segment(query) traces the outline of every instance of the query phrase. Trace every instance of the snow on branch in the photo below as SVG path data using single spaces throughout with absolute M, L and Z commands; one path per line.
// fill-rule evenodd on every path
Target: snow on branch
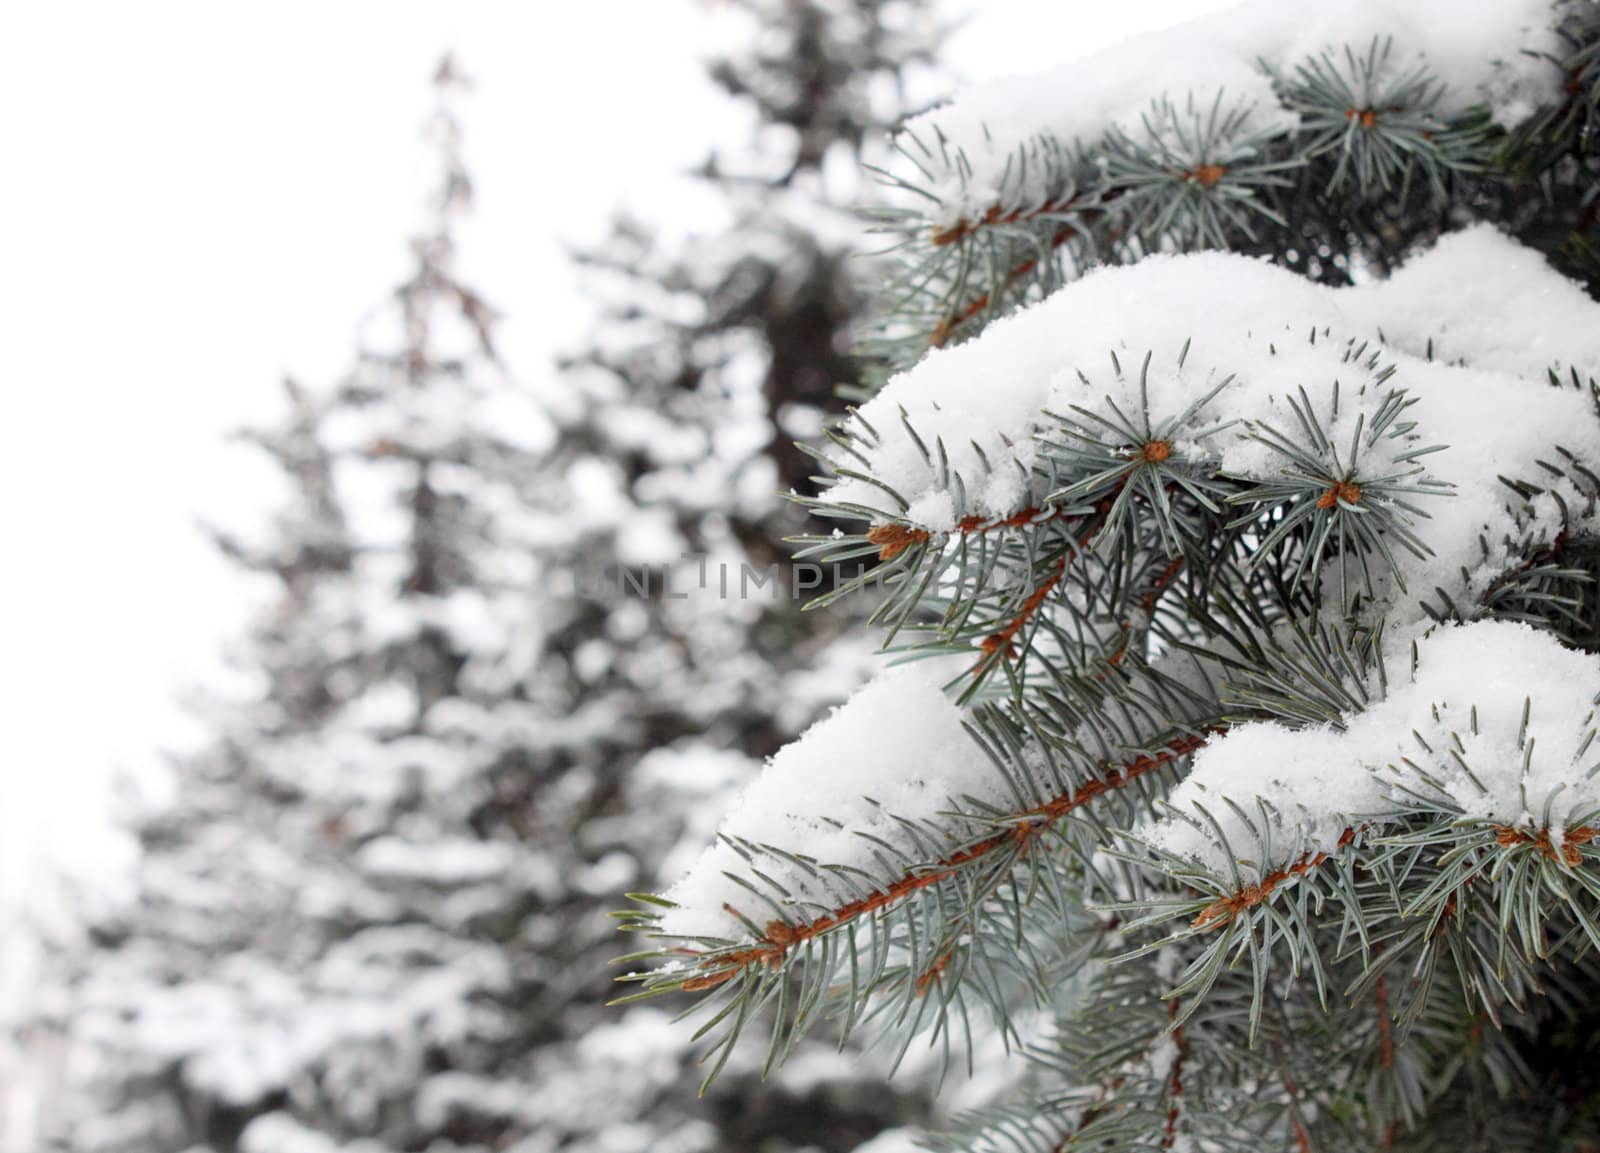
M 641 955 L 663 964 L 628 976 L 643 992 L 703 992 L 730 1048 L 752 1006 L 777 996 L 786 1038 L 838 1008 L 853 1020 L 878 993 L 897 999 L 906 1037 L 972 995 L 1004 1022 L 1034 946 L 1027 893 L 1045 894 L 1068 937 L 1099 940 L 1106 909 L 1143 912 L 1114 931 L 1137 936 L 1177 916 L 1209 941 L 1179 979 L 1185 1019 L 1263 918 L 1290 916 L 1294 953 L 1319 967 L 1309 896 L 1352 886 L 1350 864 L 1421 813 L 1430 834 L 1448 840 L 1465 820 L 1471 850 L 1538 856 L 1555 868 L 1589 849 L 1600 792 L 1584 774 L 1600 665 L 1561 643 L 1561 614 L 1585 581 L 1600 497 L 1600 306 L 1500 234 L 1482 228 L 1451 237 L 1387 282 L 1336 290 L 1236 254 L 1163 256 L 1091 274 L 956 348 L 934 352 L 850 416 L 829 450 L 834 478 L 814 507 L 864 529 L 808 540 L 811 555 L 875 558 L 886 589 L 875 618 L 930 661 L 881 677 L 775 757 L 725 820 L 716 845 L 648 912 L 622 914 L 629 926 L 682 944 Z M 1147 873 L 1180 890 L 1153 910 L 1143 904 Z
M 1414 675 L 1387 677 L 1387 697 L 1339 723 L 1293 730 L 1275 722 L 1238 725 L 1196 754 L 1189 774 L 1168 798 L 1169 816 L 1146 827 L 1141 834 L 1151 846 L 1224 872 L 1237 860 L 1259 860 L 1287 875 L 1348 843 L 1353 825 L 1375 830 L 1390 820 L 1418 812 L 1492 824 L 1506 844 L 1544 844 L 1553 855 L 1563 849 L 1567 830 L 1585 828 L 1600 810 L 1600 746 L 1596 746 L 1596 703 L 1600 701 L 1600 658 L 1562 646 L 1552 635 L 1517 623 L 1481 621 L 1466 625 L 1440 626 L 1416 643 Z M 1391 651 L 1390 666 L 1412 658 Z
M 902 821 L 922 822 L 954 807 L 965 796 L 989 803 L 1004 803 L 1004 785 L 964 730 L 962 714 L 923 670 L 912 668 L 879 677 L 775 755 L 725 818 L 718 841 L 665 896 L 678 906 L 665 912 L 660 929 L 673 936 L 723 938 L 745 934 L 729 908 L 740 910 L 753 924 L 764 924 L 775 912 L 763 898 L 733 878 L 749 874 L 751 864 L 730 839 L 797 852 L 828 866 L 861 861 L 866 835 L 902 843 Z M 796 899 L 826 906 L 842 903 L 837 891 L 802 869 L 792 869 L 779 879 Z M 791 910 L 775 910 L 787 919 Z
M 1128 642 L 1180 570 L 1194 525 L 1172 508 L 1198 500 L 1216 520 L 1261 518 L 1254 549 L 1264 557 L 1286 532 L 1308 532 L 1307 575 L 1330 586 L 1343 583 L 1346 557 L 1392 556 L 1395 572 L 1366 573 L 1361 595 L 1381 607 L 1395 643 L 1409 642 L 1439 611 L 1433 602 L 1472 604 L 1528 554 L 1528 541 L 1556 542 L 1593 495 L 1547 465 L 1558 448 L 1575 461 L 1600 461 L 1600 430 L 1589 391 L 1549 384 L 1550 367 L 1600 375 L 1600 307 L 1499 234 L 1485 228 L 1454 236 L 1386 283 L 1336 291 L 1257 261 L 1221 253 L 1160 258 L 1095 273 L 960 347 L 933 354 L 851 418 L 850 463 L 825 499 L 860 516 L 897 493 L 904 507 L 879 511 L 865 539 L 891 565 L 949 542 L 959 551 L 995 533 L 1054 534 L 1064 551 L 1031 559 L 995 618 L 980 671 L 999 664 L 1072 566 L 1089 564 L 1097 543 L 1142 517 L 1168 517 L 1145 575 L 1121 586 L 1127 606 L 1091 685 L 1124 663 Z M 976 718 L 949 700 L 925 671 L 882 677 L 776 757 L 727 818 L 719 841 L 675 888 L 656 929 L 667 936 L 785 948 L 925 888 L 984 855 L 982 822 L 950 820 L 954 813 L 996 812 L 1030 824 L 1059 802 L 1075 808 L 1078 786 L 1117 767 L 1082 759 L 1056 797 L 1033 779 L 1021 792 L 967 735 Z M 1174 732 L 1201 731 L 1224 715 L 1209 703 L 1165 729 L 1117 739 L 1122 749 L 1160 750 Z M 1306 816 L 1295 854 L 1342 835 L 1350 820 L 1328 814 L 1322 825 Z M 1287 720 L 1339 713 L 1338 705 L 1303 715 L 1299 702 L 1265 714 Z M 1240 749 L 1289 730 L 1264 725 L 1235 738 Z M 1317 571 L 1323 540 L 1339 554 L 1338 574 Z M 1509 489 L 1505 479 L 1530 476 L 1548 487 Z
M 746 938 L 750 947 L 714 956 L 693 987 L 708 987 L 756 962 L 774 964 L 791 948 L 887 908 L 1007 849 L 1024 849 L 1034 837 L 1096 798 L 1173 764 L 1205 744 L 1206 732 L 1187 734 L 1093 774 L 1036 804 L 1022 802 L 966 730 L 967 713 L 951 703 L 925 669 L 893 669 L 857 692 L 848 702 L 778 753 L 726 817 L 716 843 L 665 896 L 670 903 L 654 929 L 663 935 L 713 941 Z M 1004 816 L 951 823 L 998 830 L 961 843 L 938 840 L 937 820 L 979 810 Z M 894 882 L 882 884 L 882 872 L 902 861 Z M 752 874 L 767 882 L 767 892 L 750 884 Z
M 1582 506 L 1587 495 L 1569 484 L 1530 498 L 1533 515 L 1509 506 L 1503 478 L 1545 477 L 1541 463 L 1558 449 L 1589 463 L 1600 460 L 1600 432 L 1589 387 L 1551 387 L 1551 379 L 1583 385 L 1600 376 L 1600 306 L 1547 267 L 1539 255 L 1482 226 L 1448 237 L 1388 280 L 1336 290 L 1253 259 L 1225 254 L 1150 257 L 1134 266 L 1101 268 L 955 348 L 936 351 L 891 382 L 846 423 L 833 456 L 839 476 L 817 504 L 837 515 L 871 520 L 885 560 L 905 547 L 1044 510 L 1060 471 L 1048 448 L 1068 418 L 1109 428 L 1140 410 L 1151 429 L 1173 428 L 1172 436 L 1141 447 L 1200 481 L 1217 477 L 1266 486 L 1305 481 L 1310 463 L 1291 449 L 1301 437 L 1330 473 L 1320 503 L 1359 527 L 1362 513 L 1389 509 L 1408 535 L 1396 561 L 1397 586 L 1412 593 L 1410 617 L 1421 618 L 1423 594 L 1452 603 L 1479 593 L 1530 535 L 1550 541 L 1563 529 L 1563 508 Z M 1423 482 L 1446 499 L 1410 491 Z M 1381 421 L 1393 422 L 1383 438 L 1372 439 Z M 1385 406 L 1404 403 L 1404 420 Z
M 1305 63 L 1329 59 L 1336 70 L 1346 49 L 1393 42 L 1385 73 L 1400 77 L 1424 68 L 1438 90 L 1429 110 L 1441 117 L 1457 116 L 1475 106 L 1486 107 L 1495 122 L 1510 129 L 1559 96 L 1560 72 L 1547 58 L 1559 51 L 1549 0 L 1356 0 L 1311 6 L 1256 0 L 1163 31 L 1135 37 L 1086 59 L 1072 60 L 1040 73 L 985 82 L 909 123 L 907 133 L 927 151 L 919 157 L 930 180 L 918 187 L 937 202 L 933 221 L 947 237 L 967 230 L 973 220 L 1005 220 L 1020 212 L 1043 211 L 1062 198 L 1068 163 L 1063 150 L 1114 133 L 1139 131 L 1154 99 L 1165 95 L 1208 107 L 1220 96 L 1251 135 L 1291 131 L 1300 125 L 1302 113 L 1281 105 L 1274 77 L 1290 76 Z M 1350 107 L 1353 122 L 1382 117 L 1384 108 Z M 1163 91 L 1152 91 L 1150 77 L 1159 77 Z

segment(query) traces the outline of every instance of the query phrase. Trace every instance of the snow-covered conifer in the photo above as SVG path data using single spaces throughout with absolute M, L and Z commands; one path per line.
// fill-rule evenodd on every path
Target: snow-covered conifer
M 435 79 L 439 103 L 427 127 L 442 162 L 426 225 L 412 240 L 412 270 L 362 334 L 361 356 L 334 389 L 288 388 L 289 419 L 279 428 L 246 434 L 283 473 L 291 499 L 261 539 L 219 533 L 223 551 L 274 588 L 237 657 L 260 686 L 252 697 L 218 710 L 216 744 L 177 768 L 173 802 L 143 821 L 137 902 L 94 930 L 100 947 L 81 960 L 69 1018 L 76 1088 L 55 1108 L 53 1140 L 70 1150 L 270 1150 L 338 1147 L 359 1136 L 399 1149 L 445 1140 L 486 1147 L 521 1125 L 518 1110 L 530 1087 L 523 1002 L 542 978 L 527 933 L 559 871 L 551 846 L 520 836 L 525 810 L 509 795 L 547 730 L 532 670 L 541 626 L 532 588 L 549 531 L 530 466 L 554 439 L 551 424 L 508 378 L 494 351 L 494 312 L 456 269 L 454 223 L 471 202 L 453 103 L 466 83 L 447 59 Z
M 780 1018 L 767 1050 L 776 1062 L 821 1023 L 962 1062 L 1000 1034 L 1030 1067 L 1017 1092 L 931 1143 L 940 1150 L 1585 1148 L 1600 1132 L 1584 1057 L 1600 952 L 1600 597 L 1600 304 L 1596 304 L 1600 7 L 1587 1 L 1349 3 L 1308 9 L 1260 0 L 1043 74 L 981 85 L 908 124 L 887 177 L 902 195 L 881 222 L 898 240 L 898 270 L 883 284 L 874 347 L 890 370 L 876 394 L 829 430 L 826 476 L 804 503 L 839 527 L 808 538 L 807 556 L 875 560 L 862 580 L 897 663 L 777 755 L 733 806 L 701 859 L 630 918 L 662 950 L 629 958 L 641 992 L 701 1010 L 714 1069 L 766 1006 Z
M 866 645 L 845 630 L 803 630 L 778 540 L 799 523 L 778 493 L 812 466 L 790 448 L 839 384 L 857 379 L 844 331 L 859 315 L 844 261 L 854 232 L 855 154 L 904 108 L 896 87 L 937 38 L 918 2 L 752 2 L 728 6 L 759 50 L 716 62 L 714 76 L 752 115 L 761 148 L 709 160 L 701 175 L 726 208 L 719 230 L 682 242 L 625 225 L 585 261 L 607 292 L 603 322 L 550 387 L 530 388 L 500 361 L 495 311 L 459 270 L 456 227 L 472 199 L 456 109 L 466 81 L 446 62 L 428 128 L 442 166 L 408 276 L 364 328 L 358 363 L 331 389 L 290 384 L 283 423 L 244 434 L 284 475 L 287 500 L 263 532 L 218 532 L 224 554 L 260 578 L 269 598 L 235 653 L 257 692 L 215 710 L 216 743 L 175 767 L 171 803 L 138 818 L 142 854 L 135 902 L 95 924 L 92 952 L 63 959 L 72 1082 L 49 1110 L 52 1147 L 79 1153 L 315 1153 L 415 1149 L 696 1153 L 813 1149 L 842 1153 L 922 1109 L 916 1085 L 890 1096 L 821 1044 L 759 1095 L 753 1059 L 701 1102 L 689 1039 L 655 1006 L 608 1012 L 614 909 L 628 889 L 660 887 L 709 834 L 730 790 L 864 676 Z

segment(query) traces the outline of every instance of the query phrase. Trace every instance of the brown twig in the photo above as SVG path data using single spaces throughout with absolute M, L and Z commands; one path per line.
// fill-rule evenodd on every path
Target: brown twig
M 991 293 L 984 291 L 937 325 L 929 339 L 930 348 L 942 348 L 947 344 L 954 331 L 987 309 L 991 302 Z M 1039 259 L 1034 257 L 1020 263 L 1007 272 L 999 289 L 1003 293 L 1024 277 L 1032 273 L 1039 263 Z M 1049 248 L 1054 250 L 1081 232 L 1078 228 L 1067 226 L 1057 231 L 1050 239 Z
M 980 676 L 988 665 L 987 658 L 998 652 L 1008 657 L 1016 655 L 1012 642 L 1043 605 L 1051 592 L 1063 578 L 1071 552 L 1063 552 L 1046 577 L 1030 594 L 1019 611 L 1005 626 L 982 641 L 980 647 L 985 656 L 973 669 L 973 676 Z M 1113 507 L 1117 493 L 1103 499 L 1088 516 L 1088 525 L 1076 536 L 1077 549 L 1085 548 L 1104 525 L 1104 516 Z
M 1103 794 L 1113 792 L 1203 746 L 1210 735 L 1223 731 L 1217 726 L 1198 734 L 1178 738 L 1156 753 L 1136 758 L 1111 772 L 1018 815 L 1005 830 L 978 841 L 930 865 L 907 874 L 885 888 L 845 904 L 812 921 L 796 924 L 777 919 L 767 922 L 762 939 L 745 948 L 707 958 L 707 972 L 683 982 L 681 988 L 688 992 L 711 988 L 724 983 L 754 964 L 776 965 L 790 949 L 856 919 L 894 905 L 921 890 L 940 883 L 960 869 L 1009 845 L 1023 844 L 1071 812 Z
M 1233 893 L 1214 901 L 1200 912 L 1191 923 L 1194 928 L 1218 927 L 1232 921 L 1240 912 L 1266 902 L 1278 887 L 1290 880 L 1310 873 L 1329 858 L 1329 853 L 1308 851 L 1294 862 Z M 1600 838 L 1600 830 L 1584 825 L 1565 831 L 1560 849 L 1556 848 L 1548 829 L 1532 833 L 1509 826 L 1496 826 L 1496 843 L 1502 847 L 1533 846 L 1548 860 L 1561 860 L 1572 868 L 1583 862 L 1580 846 Z M 1341 849 L 1352 843 L 1360 830 L 1351 826 L 1345 829 L 1337 843 Z
M 868 542 L 879 546 L 879 560 L 890 561 L 915 544 L 923 543 L 930 539 L 929 530 L 893 523 L 872 526 L 865 535 Z
M 917 997 L 924 996 L 933 983 L 938 980 L 952 959 L 953 950 L 944 950 L 923 972 L 919 974 L 914 983 L 914 991 Z
M 984 227 L 995 224 L 1010 224 L 1039 218 L 1074 207 L 1082 223 L 1106 212 L 1105 206 L 1123 194 L 1124 189 L 1116 188 L 1106 192 L 1092 205 L 1077 206 L 1067 202 L 1051 202 L 1036 209 L 1007 213 L 998 206 L 992 207 L 976 221 L 963 220 L 948 228 L 934 231 L 932 241 L 933 245 L 942 247 L 965 240 Z M 992 293 L 984 292 L 950 314 L 936 326 L 929 340 L 930 347 L 943 348 L 957 329 L 990 307 Z M 1033 257 L 1016 265 L 1004 275 L 1000 289 L 1002 293 L 1038 268 L 1039 258 Z M 1048 246 L 1052 251 L 1084 232 L 1082 226 L 1067 224 L 1056 230 L 1051 236 Z M 1193 178 L 1205 184 L 1208 178 L 1221 179 L 1222 171 L 1212 172 L 1213 165 L 1194 170 Z
M 1000 651 L 1010 657 L 1015 651 L 1012 642 L 1017 635 L 1034 616 L 1064 575 L 1069 554 L 1063 553 L 1048 576 L 1033 590 L 1023 604 L 1020 612 L 1011 619 L 1001 630 L 984 638 L 980 646 L 986 657 Z M 981 661 L 973 670 L 974 676 L 980 675 L 986 664 Z
M 1279 886 L 1288 881 L 1309 874 L 1328 859 L 1329 853 L 1308 851 L 1294 862 L 1227 896 L 1218 898 L 1199 913 L 1191 923 L 1193 928 L 1202 929 L 1216 927 L 1229 923 L 1245 910 L 1261 904 L 1268 900 Z M 1337 844 L 1342 848 L 1352 843 L 1357 835 L 1357 829 L 1353 827 L 1344 830 Z
M 999 205 L 993 205 L 974 221 L 963 218 L 950 226 L 933 229 L 930 238 L 931 244 L 936 247 L 944 247 L 958 243 L 986 227 L 999 224 L 1007 225 L 1032 221 L 1075 207 L 1070 199 L 1048 201 L 1033 209 L 1015 209 L 1009 212 Z
M 1169 562 L 1140 600 L 1140 611 L 1147 616 L 1154 610 L 1155 605 L 1168 585 L 1174 580 L 1184 566 L 1186 558 L 1180 554 Z M 1134 636 L 1134 626 L 1132 622 L 1124 622 L 1122 638 L 1118 647 L 1107 661 L 1108 666 L 1119 667 L 1125 659 Z
M 1180 1114 L 1180 1101 L 1184 1085 L 1183 1077 L 1186 1054 L 1186 1044 L 1182 1025 L 1177 1023 L 1179 1000 L 1175 998 L 1169 1002 L 1169 1019 L 1176 1049 L 1168 1079 L 1169 1104 L 1165 1120 L 1163 1139 L 1160 1148 L 1170 1149 L 1176 1144 L 1177 1124 Z
M 953 533 L 935 532 L 924 528 L 892 523 L 877 525 L 869 529 L 866 535 L 868 542 L 880 546 L 879 559 L 889 561 L 913 545 L 927 542 L 937 536 L 942 538 L 954 535 L 970 536 L 1007 528 L 1022 527 L 1045 523 L 1065 515 L 1067 506 L 1044 508 L 1032 506 L 1000 518 L 969 516 L 962 519 Z
M 1102 1085 L 1097 1092 L 1096 1099 L 1082 1110 L 1077 1121 L 1051 1148 L 1049 1153 L 1066 1153 L 1079 1136 L 1085 1132 L 1090 1125 L 1108 1112 L 1110 1096 L 1121 1088 L 1125 1080 L 1119 1076 Z
M 1545 859 L 1553 861 L 1560 859 L 1570 867 L 1577 867 L 1582 861 L 1581 845 L 1589 843 L 1600 835 L 1600 831 L 1585 825 L 1564 831 L 1560 849 L 1556 849 L 1549 829 L 1543 829 L 1534 834 L 1508 826 L 1496 826 L 1496 843 L 1503 847 L 1512 847 L 1526 844 L 1532 844 Z

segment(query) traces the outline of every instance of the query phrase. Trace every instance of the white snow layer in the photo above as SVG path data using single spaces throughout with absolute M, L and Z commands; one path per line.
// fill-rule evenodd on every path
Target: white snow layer
M 1229 859 L 1258 861 L 1264 869 L 1282 866 L 1305 853 L 1333 851 L 1346 829 L 1403 809 L 1427 809 L 1535 832 L 1549 828 L 1555 835 L 1590 816 L 1600 803 L 1600 782 L 1590 775 L 1600 764 L 1600 745 L 1592 745 L 1600 687 L 1600 661 L 1524 624 L 1484 621 L 1438 629 L 1420 640 L 1415 678 L 1391 678 L 1388 697 L 1349 719 L 1343 732 L 1328 725 L 1292 731 L 1278 724 L 1249 724 L 1223 735 L 1196 754 L 1190 772 L 1169 797 L 1176 814 L 1144 830 L 1151 845 L 1223 870 Z M 1225 853 L 1201 808 L 1221 825 L 1232 852 Z M 1410 661 L 1409 652 L 1391 653 L 1391 666 Z M 1252 819 L 1249 825 L 1224 799 L 1230 799 Z M 1270 832 L 1271 850 L 1264 848 L 1262 832 Z
M 1289 74 L 1304 60 L 1329 52 L 1342 67 L 1345 47 L 1363 56 L 1375 40 L 1393 39 L 1389 67 L 1398 75 L 1423 64 L 1445 87 L 1437 111 L 1446 117 L 1483 104 L 1503 127 L 1515 126 L 1556 95 L 1560 72 L 1543 54 L 1558 51 L 1550 0 L 1352 0 L 1316 5 L 1254 0 L 1206 17 L 1127 40 L 1088 58 L 1069 61 L 1037 74 L 986 81 L 959 94 L 953 102 L 912 120 L 907 128 L 931 148 L 941 134 L 952 157 L 959 151 L 970 170 L 963 179 L 953 164 L 929 190 L 941 200 L 940 224 L 978 215 L 999 202 L 1013 207 L 1042 203 L 1051 193 L 1042 185 L 1043 167 L 1033 164 L 1024 184 L 1015 161 L 1019 150 L 1043 136 L 1064 145 L 1090 144 L 1110 128 L 1132 129 L 1160 96 L 1209 106 L 1220 93 L 1226 106 L 1250 108 L 1250 128 L 1261 133 L 1291 129 L 1298 121 L 1276 99 L 1268 70 Z
M 858 863 L 870 845 L 863 832 L 902 845 L 906 836 L 896 817 L 916 822 L 949 810 L 964 796 L 997 802 L 1004 785 L 962 727 L 962 715 L 925 666 L 893 669 L 860 689 L 845 703 L 775 755 L 725 818 L 720 835 L 801 853 L 824 865 Z M 675 936 L 745 937 L 743 924 L 724 908 L 730 905 L 761 926 L 774 916 L 768 903 L 726 874 L 749 877 L 751 867 L 732 845 L 720 838 L 665 895 L 679 906 L 666 912 L 661 929 Z M 798 899 L 829 907 L 851 898 L 857 892 L 837 882 L 831 885 L 793 866 L 783 869 L 783 882 Z M 770 873 L 778 862 L 763 856 L 758 867 Z M 795 912 L 806 916 L 803 903 Z
M 1388 280 L 1340 289 L 1325 287 L 1260 260 L 1222 253 L 1149 257 L 1132 266 L 1102 267 L 1019 313 L 996 321 L 973 341 L 931 354 L 890 382 L 853 422 L 872 474 L 908 501 L 907 519 L 931 531 L 949 531 L 961 516 L 1004 517 L 1035 500 L 1016 465 L 1033 466 L 1036 434 L 1051 424 L 1044 410 L 1065 413 L 1074 405 L 1109 414 L 1107 397 L 1129 415 L 1140 412 L 1140 364 L 1149 352 L 1148 396 L 1152 421 L 1176 416 L 1226 378 L 1233 378 L 1173 449 L 1189 459 L 1210 458 L 1231 475 L 1275 480 L 1289 460 L 1247 434 L 1253 422 L 1302 438 L 1287 401 L 1303 388 L 1342 455 L 1351 439 L 1355 419 L 1397 387 L 1418 401 L 1405 415 L 1418 425 L 1413 435 L 1379 445 L 1388 458 L 1368 459 L 1362 473 L 1381 476 L 1386 461 L 1403 451 L 1440 444 L 1444 450 L 1422 458 L 1429 475 L 1454 487 L 1446 494 L 1411 498 L 1427 515 L 1410 526 L 1434 553 L 1424 559 L 1396 550 L 1403 578 L 1416 598 L 1439 588 L 1464 597 L 1504 567 L 1503 539 L 1531 528 L 1513 525 L 1500 475 L 1562 486 L 1537 466 L 1558 444 L 1590 462 L 1600 459 L 1600 431 L 1587 390 L 1551 387 L 1548 371 L 1600 377 L 1600 307 L 1531 252 L 1485 225 L 1447 236 Z M 878 509 L 883 521 L 901 512 L 881 488 L 848 477 L 827 492 L 829 501 Z M 1398 371 L 1376 387 L 1370 372 L 1346 360 L 1347 342 L 1382 338 L 1381 363 Z M 1545 496 L 1531 530 L 1551 537 L 1560 528 L 1556 503 Z M 906 430 L 907 422 L 930 449 L 941 441 L 959 489 Z M 1335 381 L 1341 390 L 1340 416 L 1331 414 Z M 1564 494 L 1573 508 L 1583 504 L 1575 490 Z M 1421 618 L 1415 602 L 1401 617 Z

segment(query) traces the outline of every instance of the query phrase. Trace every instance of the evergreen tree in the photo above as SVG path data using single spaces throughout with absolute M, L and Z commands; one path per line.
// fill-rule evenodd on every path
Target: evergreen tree
M 175 803 L 142 821 L 138 903 L 96 927 L 96 950 L 78 959 L 65 1021 L 77 1056 L 72 1088 L 53 1109 L 56 1149 L 289 1153 L 335 1149 L 724 1150 L 847 1149 L 920 1110 L 916 1089 L 888 1096 L 823 1048 L 761 1096 L 749 1092 L 760 1064 L 736 1065 L 703 1103 L 689 1045 L 653 1007 L 616 1020 L 605 1008 L 616 931 L 605 915 L 626 888 L 656 887 L 710 831 L 705 816 L 771 752 L 860 679 L 865 648 L 853 635 L 802 629 L 777 540 L 798 522 L 777 493 L 811 467 L 788 447 L 834 389 L 860 375 L 844 348 L 860 302 L 847 275 L 855 157 L 901 113 L 900 73 L 923 65 L 937 36 L 921 3 L 749 0 L 725 15 L 748 22 L 756 53 L 712 65 L 725 90 L 756 109 L 759 169 L 713 156 L 700 173 L 727 203 L 726 232 L 671 248 L 625 220 L 603 250 L 583 257 L 607 303 L 592 348 L 571 357 L 547 417 L 506 375 L 495 351 L 493 310 L 456 272 L 454 226 L 471 201 L 453 105 L 464 83 L 447 61 L 431 125 L 443 171 L 410 275 L 369 329 L 358 365 L 331 391 L 288 387 L 289 421 L 247 436 L 283 471 L 291 498 L 262 540 L 218 534 L 224 552 L 275 590 L 238 656 L 260 678 L 260 697 L 221 712 L 215 747 L 178 767 Z
M 931 62 L 942 32 L 931 3 L 896 0 L 736 0 L 716 13 L 741 31 L 739 53 L 710 61 L 712 80 L 752 115 L 752 145 L 711 154 L 694 174 L 720 210 L 715 231 L 664 241 L 647 222 L 623 215 L 603 244 L 576 256 L 599 314 L 592 340 L 565 358 L 561 447 L 585 534 L 554 606 L 547 642 L 550 666 L 574 707 L 608 719 L 551 762 L 566 782 L 585 781 L 585 799 L 569 824 L 586 859 L 613 863 L 626 886 L 657 889 L 697 851 L 729 791 L 863 677 L 870 653 L 854 630 L 802 622 L 804 596 L 834 573 L 791 566 L 781 541 L 804 523 L 783 495 L 817 467 L 792 441 L 817 427 L 837 388 L 859 386 L 864 368 L 848 347 L 864 316 L 852 244 L 859 238 L 857 167 L 934 77 Z M 568 961 L 566 985 L 556 992 L 571 1043 L 546 1055 L 546 1069 L 570 1107 L 545 1123 L 581 1148 L 632 1148 L 641 1115 L 649 1116 L 652 1150 L 672 1136 L 686 1148 L 849 1150 L 884 1126 L 921 1115 L 926 1106 L 916 1085 L 885 1095 L 820 1046 L 809 1048 L 802 1075 L 756 1090 L 760 1061 L 737 1061 L 700 1106 L 687 1098 L 704 1074 L 662 1010 L 645 1006 L 619 1016 L 603 1007 L 616 990 L 597 961 L 616 953 L 614 889 L 575 893 L 556 952 Z M 628 1066 L 626 1105 L 616 1107 L 620 1066 Z M 588 1132 L 603 1111 L 612 1119 L 597 1137 Z
M 765 1007 L 779 1019 L 764 1048 L 778 1062 L 821 1024 L 962 1060 L 1000 1035 L 1026 1058 L 1013 1090 L 932 1149 L 1588 1149 L 1600 1136 L 1588 1065 L 1600 938 L 1600 792 L 1593 741 L 1600 690 L 1600 308 L 1599 304 L 1600 7 L 1587 0 L 1456 5 L 1410 0 L 1311 11 L 1259 2 L 1040 75 L 981 86 L 908 125 L 889 178 L 904 196 L 881 220 L 897 242 L 899 271 L 879 287 L 878 392 L 831 429 L 821 490 L 804 503 L 844 528 L 809 538 L 807 555 L 871 565 L 855 585 L 878 591 L 874 617 L 903 661 L 774 757 L 682 880 L 627 915 L 659 948 L 630 958 L 643 999 L 673 993 L 700 1014 L 715 1068 Z
M 530 992 L 545 980 L 536 949 L 543 896 L 560 886 L 559 847 L 524 836 L 530 813 L 516 791 L 548 733 L 549 706 L 534 670 L 540 632 L 536 577 L 555 519 L 541 508 L 537 468 L 554 435 L 547 420 L 507 378 L 495 354 L 493 311 L 456 271 L 454 224 L 471 201 L 453 102 L 465 84 L 447 59 L 435 79 L 439 103 L 427 128 L 442 161 L 428 226 L 412 240 L 413 268 L 363 338 L 364 349 L 349 376 L 323 395 L 290 383 L 288 422 L 248 436 L 284 474 L 291 500 L 260 541 L 220 536 L 225 553 L 276 589 L 239 657 L 261 686 L 257 696 L 223 711 L 214 748 L 178 768 L 175 802 L 143 823 L 138 902 L 96 929 L 99 949 L 83 959 L 67 1023 L 79 1050 L 76 1089 L 55 1111 L 55 1146 L 73 1150 L 320 1150 L 367 1138 L 369 1148 L 493 1148 L 527 1127 L 519 1110 L 535 1090 L 527 1057 L 543 1023 L 526 1015 Z

